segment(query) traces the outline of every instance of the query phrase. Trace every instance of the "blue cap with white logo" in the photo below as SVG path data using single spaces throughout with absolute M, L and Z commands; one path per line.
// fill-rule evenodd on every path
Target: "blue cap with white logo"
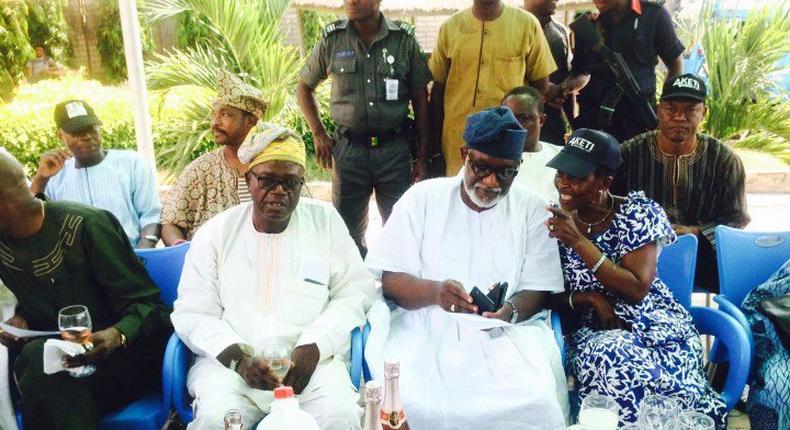
M 595 171 L 598 166 L 607 167 L 613 174 L 622 162 L 621 152 L 619 142 L 611 134 L 598 130 L 580 128 L 573 132 L 568 141 L 560 152 L 545 165 L 573 177 L 585 178 Z

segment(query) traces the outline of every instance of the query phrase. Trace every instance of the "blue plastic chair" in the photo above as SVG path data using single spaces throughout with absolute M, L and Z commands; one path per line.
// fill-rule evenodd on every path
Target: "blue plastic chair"
M 696 266 L 698 239 L 694 235 L 689 234 L 678 237 L 676 242 L 663 248 L 657 262 L 657 272 L 659 277 L 671 291 L 674 297 L 684 308 L 689 309 L 691 306 L 691 298 L 694 285 Z
M 192 398 L 188 393 L 186 381 L 188 370 L 194 362 L 195 356 L 174 332 L 169 341 L 165 353 L 163 373 L 163 391 L 170 392 L 172 406 L 184 423 L 190 423 L 194 418 L 191 406 Z M 363 333 L 370 331 L 370 327 L 367 323 L 362 330 L 355 328 L 351 333 L 351 363 L 349 371 L 349 377 L 357 390 L 360 385 L 360 377 L 364 377 L 364 370 L 367 366 L 364 362 L 364 342 L 367 338 L 366 334 L 363 341 Z
M 103 430 L 160 430 L 169 415 L 171 400 L 170 392 L 164 389 L 164 372 L 162 393 L 150 393 L 120 409 L 109 413 L 100 418 L 99 426 Z M 171 307 L 177 295 L 177 288 L 186 252 L 189 248 L 189 241 L 180 245 L 169 248 L 143 249 L 136 249 L 135 252 L 142 262 L 151 278 L 161 291 L 160 298 L 167 305 Z M 16 415 L 19 428 L 23 429 L 21 412 L 17 411 Z M 165 368 L 163 363 L 163 373 Z
M 782 232 L 749 232 L 725 226 L 718 226 L 715 233 L 720 292 L 713 300 L 719 305 L 719 309 L 735 319 L 746 333 L 752 352 L 754 348 L 753 336 L 747 320 L 741 311 L 742 303 L 748 293 L 764 282 L 790 258 L 790 231 Z M 711 354 L 721 361 L 721 343 L 715 341 Z

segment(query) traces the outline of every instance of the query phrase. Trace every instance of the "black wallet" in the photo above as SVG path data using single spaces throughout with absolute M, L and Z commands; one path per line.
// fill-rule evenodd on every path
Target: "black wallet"
M 482 315 L 483 312 L 495 312 L 503 306 L 508 285 L 507 282 L 501 282 L 496 284 L 489 290 L 488 294 L 484 294 L 478 287 L 474 287 L 470 293 L 474 303 L 478 308 L 478 314 Z

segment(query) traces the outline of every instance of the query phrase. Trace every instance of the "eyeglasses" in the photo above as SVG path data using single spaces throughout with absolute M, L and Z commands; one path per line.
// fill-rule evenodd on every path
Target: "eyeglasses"
M 494 173 L 499 181 L 512 181 L 518 173 L 519 168 L 508 167 L 502 168 L 495 168 L 489 165 L 471 160 L 471 158 L 467 157 L 472 172 L 479 178 L 484 178 Z
M 286 192 L 295 193 L 299 191 L 304 183 L 304 178 L 295 179 L 291 178 L 280 180 L 266 176 L 256 176 L 252 174 L 250 175 L 256 179 L 259 187 L 264 190 L 269 191 L 273 191 L 279 184 Z

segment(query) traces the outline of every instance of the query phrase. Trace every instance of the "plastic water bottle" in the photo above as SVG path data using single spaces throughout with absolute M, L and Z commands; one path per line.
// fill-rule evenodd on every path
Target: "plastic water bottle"
M 319 426 L 313 417 L 299 408 L 298 400 L 295 397 L 292 387 L 279 387 L 274 390 L 274 400 L 271 406 L 271 411 L 258 425 L 257 430 L 289 430 L 293 429 L 306 430 L 319 430 Z

